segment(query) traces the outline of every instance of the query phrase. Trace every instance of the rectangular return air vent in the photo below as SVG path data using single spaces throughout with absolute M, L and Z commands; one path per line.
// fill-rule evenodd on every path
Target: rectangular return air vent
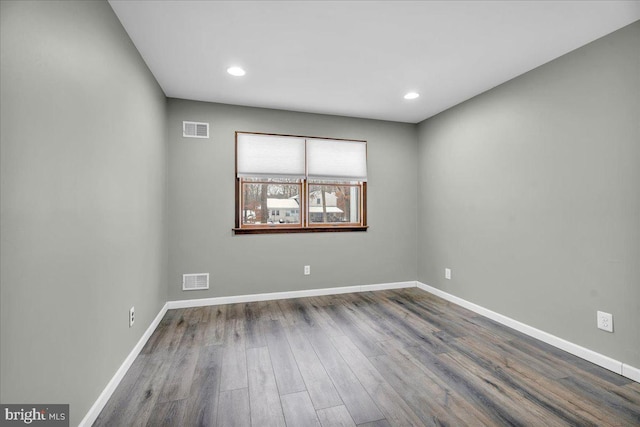
M 198 290 L 209 289 L 209 273 L 200 273 L 196 274 L 183 274 L 183 290 Z
M 183 121 L 183 137 L 198 138 L 209 138 L 209 123 L 193 122 L 187 121 Z

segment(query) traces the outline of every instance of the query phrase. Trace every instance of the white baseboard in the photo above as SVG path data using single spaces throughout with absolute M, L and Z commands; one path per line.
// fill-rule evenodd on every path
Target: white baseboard
M 235 296 L 219 297 L 196 299 L 171 301 L 167 302 L 167 309 L 186 308 L 204 306 L 251 302 L 274 300 L 339 294 L 346 293 L 364 292 L 378 290 L 406 288 L 417 286 L 415 281 L 387 283 L 368 285 L 362 285 L 304 290 L 256 294 Z
M 165 304 L 136 344 L 109 382 L 98 398 L 78 426 L 83 427 L 90 427 L 95 421 L 105 406 L 122 379 L 137 357 L 150 337 L 157 327 L 168 309 L 167 304 Z
M 495 312 L 443 291 L 420 282 L 417 282 L 417 287 L 425 291 L 461 306 L 490 319 L 565 351 L 616 373 L 622 375 L 635 381 L 640 382 L 640 369 L 624 364 L 619 361 L 540 330 L 503 315 Z
M 622 366 L 622 375 L 635 381 L 640 383 L 640 369 L 631 366 L 623 363 Z

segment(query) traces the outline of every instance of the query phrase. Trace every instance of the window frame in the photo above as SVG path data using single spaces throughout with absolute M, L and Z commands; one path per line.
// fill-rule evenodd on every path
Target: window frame
M 298 182 L 300 189 L 299 194 L 300 198 L 299 215 L 301 221 L 297 224 L 282 224 L 278 223 L 268 224 L 242 224 L 243 198 L 243 185 L 249 183 L 256 183 L 256 181 L 248 181 L 238 176 L 238 134 L 247 134 L 286 137 L 324 140 L 365 142 L 365 148 L 368 141 L 350 139 L 318 137 L 296 135 L 235 131 L 235 226 L 233 230 L 234 234 L 273 234 L 296 233 L 333 232 L 354 232 L 367 231 L 367 181 L 342 182 L 338 181 L 333 185 L 341 186 L 353 186 L 359 188 L 359 201 L 358 205 L 360 222 L 356 223 L 310 223 L 309 194 L 309 185 L 332 185 L 318 180 L 310 179 L 306 176 Z M 305 172 L 307 159 L 305 154 Z M 366 147 L 364 156 L 367 156 Z
M 354 183 L 337 182 L 332 184 L 325 182 L 308 182 L 311 180 L 307 179 L 305 181 L 306 188 L 305 193 L 310 196 L 309 186 L 321 186 L 323 185 L 328 186 L 335 185 L 333 186 L 355 187 L 359 189 L 358 217 L 362 221 L 356 222 L 347 222 L 343 223 L 331 222 L 322 223 L 322 222 L 316 223 L 310 222 L 311 208 L 309 201 L 309 197 L 307 197 L 305 206 L 306 208 L 306 225 L 308 228 L 339 227 L 360 227 L 362 222 L 363 215 L 365 210 L 360 196 L 365 192 L 364 188 L 367 181 L 360 181 L 354 184 Z
M 266 179 L 261 181 L 244 181 L 240 178 L 236 177 L 236 183 L 239 183 L 239 189 L 236 193 L 236 226 L 233 231 L 240 229 L 244 231 L 257 229 L 262 230 L 268 227 L 271 228 L 282 228 L 293 229 L 302 227 L 302 217 L 298 224 L 275 223 L 269 224 L 242 224 L 243 200 L 243 194 L 244 194 L 242 186 L 245 184 L 268 184 L 266 185 L 274 184 Z M 302 181 L 295 183 L 288 183 L 285 185 L 297 185 L 299 188 L 299 194 L 301 198 L 305 187 L 304 186 Z M 269 210 L 269 212 L 276 211 L 276 209 Z

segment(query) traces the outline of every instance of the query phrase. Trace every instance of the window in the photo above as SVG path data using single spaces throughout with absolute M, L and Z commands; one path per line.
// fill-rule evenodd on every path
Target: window
M 316 182 L 314 181 L 308 185 L 309 196 L 311 200 L 308 208 L 310 224 L 327 224 L 338 225 L 342 223 L 356 224 L 360 223 L 360 185 L 348 183 Z
M 342 140 L 307 137 L 236 132 L 236 225 L 234 229 L 235 234 L 308 232 L 327 231 L 363 231 L 367 230 L 366 217 L 366 188 L 367 174 L 365 141 Z
M 241 197 L 243 204 L 241 210 L 242 214 L 239 221 L 241 227 L 254 227 L 266 224 L 279 224 L 300 225 L 299 215 L 290 215 L 285 218 L 280 217 L 281 210 L 299 208 L 299 199 L 301 192 L 301 181 L 296 179 L 260 178 L 243 178 L 241 185 Z

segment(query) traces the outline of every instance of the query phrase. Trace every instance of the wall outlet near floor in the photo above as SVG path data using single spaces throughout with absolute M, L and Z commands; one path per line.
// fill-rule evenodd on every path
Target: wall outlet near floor
M 131 307 L 129 311 L 129 325 L 130 329 L 133 325 L 135 320 L 135 307 Z
M 447 268 L 445 268 L 445 279 L 451 280 L 451 273 L 452 275 L 451 269 Z
M 310 272 L 310 265 L 305 265 L 304 268 L 304 275 L 308 275 L 312 274 Z
M 598 311 L 597 312 L 597 327 L 602 330 L 610 332 L 613 332 L 613 318 L 612 314 L 604 312 Z

